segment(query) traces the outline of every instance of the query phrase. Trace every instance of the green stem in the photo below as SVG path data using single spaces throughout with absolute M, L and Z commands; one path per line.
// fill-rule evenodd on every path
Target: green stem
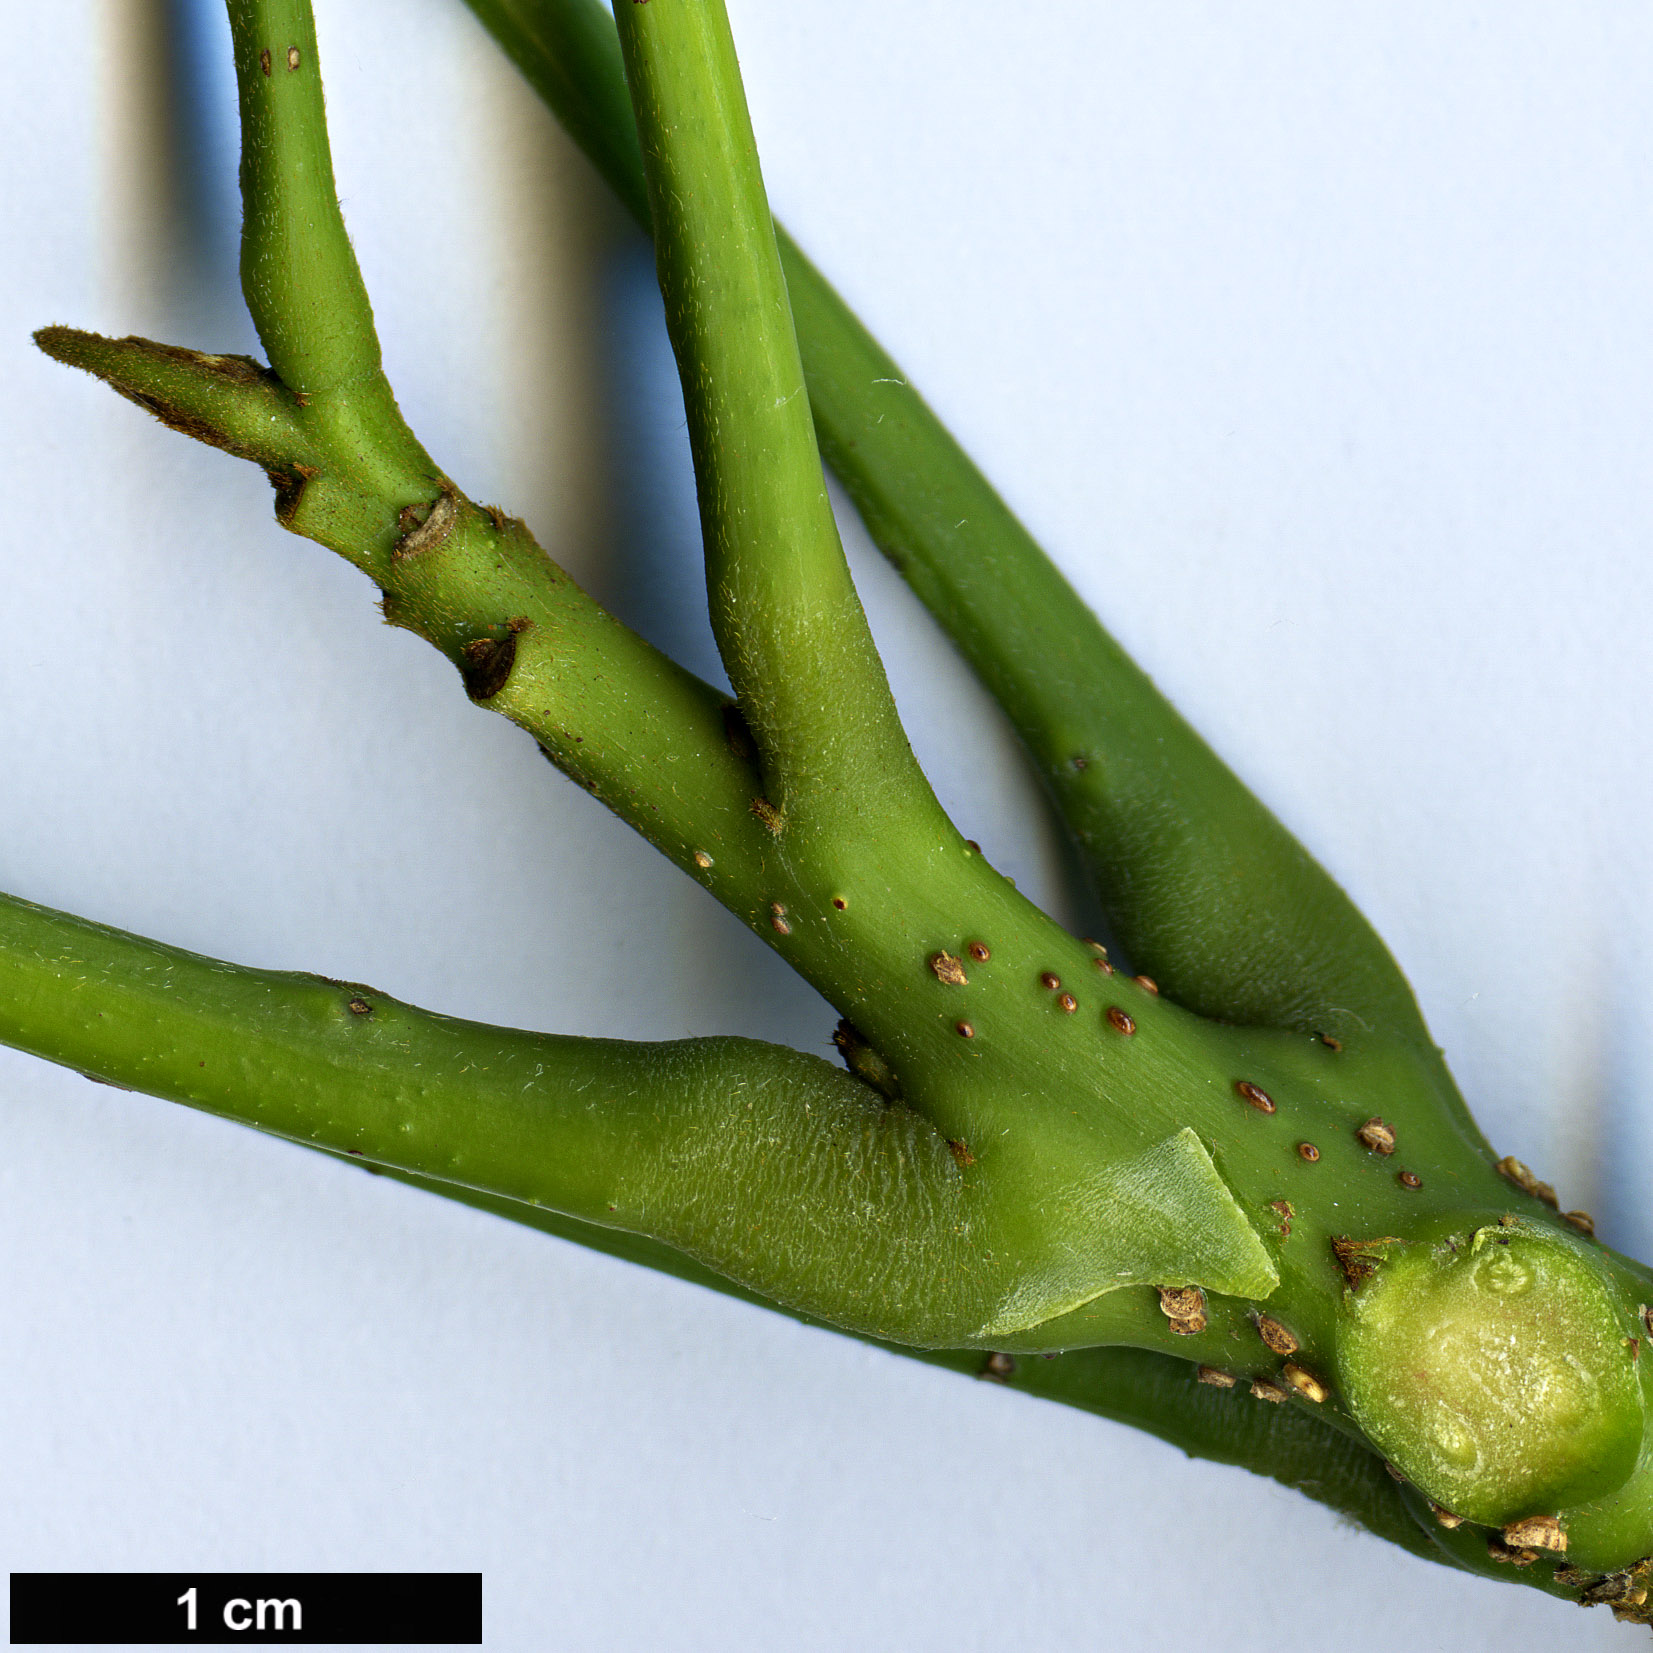
M 522 1033 L 431 1014 L 363 986 L 227 965 L 0 895 L 0 1041 L 108 1082 L 169 1099 L 338 1155 L 661 1242 L 769 1300 L 871 1335 L 930 1345 L 956 1343 L 986 1317 L 1005 1270 L 983 1254 L 981 1206 L 939 1132 L 820 1058 L 742 1038 L 704 1038 L 653 1045 Z
M 1409 987 L 1371 928 L 1344 895 L 1193 731 L 1110 638 L 907 380 L 783 229 L 776 232 L 820 445 L 878 543 L 1008 712 L 1070 826 L 1119 935 L 1135 961 L 1184 1005 L 1225 1020 L 1337 1033 L 1380 1025 L 1410 1040 L 1430 1063 L 1435 1057 Z M 646 229 L 642 159 L 619 96 L 620 58 L 599 0 L 466 0 Z M 625 23 L 652 6 L 619 8 Z
M 940 811 L 912 756 L 845 560 L 827 496 L 788 300 L 728 22 L 720 0 L 654 0 L 619 8 L 620 39 L 644 155 L 660 283 L 683 386 L 698 485 L 712 621 L 726 668 L 754 732 L 773 803 L 788 826 L 789 842 L 819 833 L 837 842 L 880 831 L 886 821 L 922 814 L 944 832 Z
M 1083 1344 L 1134 1344 L 1197 1359 L 1315 1413 L 1307 1434 L 1260 1429 L 1284 1454 L 1329 1430 L 1380 1447 L 1435 1495 L 1488 1526 L 1560 1509 L 1584 1565 L 1617 1569 L 1642 1554 L 1653 1519 L 1653 1466 L 1640 1457 L 1648 1399 L 1637 1357 L 1648 1274 L 1581 1238 L 1530 1189 L 1523 1205 L 1460 1115 L 1414 1020 L 1337 1045 L 1279 1031 L 1216 1026 L 1111 971 L 998 880 L 943 821 L 906 751 L 822 498 L 785 297 L 721 8 L 663 0 L 623 14 L 661 230 L 661 263 L 696 434 L 714 591 L 726 594 L 723 638 L 780 808 L 760 797 L 707 692 L 594 611 L 516 525 L 461 498 L 407 431 L 380 372 L 364 295 L 345 290 L 336 327 L 293 310 L 281 283 L 305 290 L 306 213 L 328 218 L 317 259 L 349 262 L 321 137 L 307 144 L 287 130 L 322 121 L 307 6 L 272 2 L 236 8 L 238 65 L 249 122 L 249 268 L 267 287 L 259 314 L 297 383 L 243 363 L 51 330 L 42 341 L 198 434 L 273 470 L 283 522 L 342 551 L 384 586 L 387 616 L 426 634 L 459 665 L 470 693 L 538 731 L 562 762 L 678 856 L 704 871 L 720 862 L 784 951 L 874 1038 L 902 1104 L 811 1058 L 731 1039 L 648 1047 L 512 1033 L 433 1017 L 362 989 L 228 967 L 0 899 L 0 1041 L 439 1186 L 661 1243 L 794 1312 L 904 1344 L 1057 1352 Z M 1148 1367 L 1142 1410 L 1187 1422 L 1193 1411 Z M 682 786 L 661 779 L 686 729 L 697 739 Z M 1482 1351 L 1496 1343 L 1511 1377 L 1489 1383 Z M 822 684 L 842 697 L 838 727 L 820 718 Z M 722 827 L 718 857 L 691 849 L 697 834 Z M 1334 923 L 1327 957 L 1349 964 Z
M 1190 1362 L 1151 1350 L 1127 1347 L 1088 1348 L 1031 1358 L 986 1358 L 978 1351 L 928 1350 L 882 1342 L 885 1351 L 995 1383 L 1031 1397 L 1069 1406 L 1151 1434 L 1186 1454 L 1267 1477 L 1324 1504 L 1348 1520 L 1422 1558 L 1492 1572 L 1471 1551 L 1461 1560 L 1435 1543 L 1428 1513 L 1415 1510 L 1400 1485 L 1365 1445 L 1301 1409 L 1256 1404 L 1242 1386 L 1224 1390 L 1199 1381 Z M 655 1240 L 392 1170 L 396 1179 L 570 1242 L 766 1308 L 776 1306 Z M 807 1315 L 785 1311 L 806 1324 L 823 1325 Z
M 246 300 L 276 376 L 296 394 L 310 398 L 372 389 L 386 395 L 370 302 L 338 210 L 329 142 L 322 110 L 322 88 L 313 17 L 307 0 L 228 0 L 236 63 L 242 139 L 241 184 L 245 204 L 241 267 Z
M 764 934 L 769 931 L 763 870 L 771 839 L 751 810 L 762 786 L 748 753 L 731 737 L 723 697 L 612 618 L 544 554 L 520 522 L 461 497 L 433 463 L 410 478 L 398 476 L 395 449 L 349 438 L 328 409 L 301 402 L 272 375 L 243 359 L 208 356 L 140 339 L 115 340 L 60 327 L 41 330 L 36 341 L 52 358 L 93 373 L 177 429 L 262 465 L 276 484 L 278 517 L 286 527 L 336 551 L 380 586 L 385 619 L 425 636 L 453 662 L 473 699 L 524 727 L 551 760 Z
M 919 1126 L 822 1061 L 745 1040 L 699 1040 L 659 1046 L 531 1035 L 430 1015 L 365 987 L 230 966 L 0 895 L 0 1040 L 109 1083 L 135 1088 L 260 1129 L 583 1245 L 773 1308 L 774 1274 L 751 1267 L 757 1234 L 766 1253 L 788 1232 L 803 1291 L 787 1311 L 816 1325 L 880 1298 L 864 1330 L 888 1323 L 892 1248 L 907 1247 L 902 1265 L 928 1294 L 947 1241 L 936 1232 L 960 1180 L 950 1155 Z M 1392 1481 L 1365 1449 L 1306 1412 L 1266 1406 L 1195 1382 L 1187 1361 L 1124 1347 L 1017 1360 L 996 1375 L 1009 1386 L 1145 1429 L 1187 1452 L 1274 1476 L 1421 1554 L 1426 1544 Z M 987 1371 L 982 1353 L 937 1351 L 920 1357 L 971 1375 Z M 820 1296 L 823 1265 L 845 1279 L 838 1303 Z M 924 1199 L 890 1200 L 903 1181 Z M 859 1175 L 843 1175 L 857 1143 Z M 897 1136 L 910 1152 L 885 1158 Z

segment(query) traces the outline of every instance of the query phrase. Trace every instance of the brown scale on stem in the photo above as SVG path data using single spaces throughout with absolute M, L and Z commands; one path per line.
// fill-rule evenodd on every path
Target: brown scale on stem
M 1287 1362 L 1282 1369 L 1282 1375 L 1289 1386 L 1298 1394 L 1311 1403 L 1322 1404 L 1329 1398 L 1329 1390 L 1319 1378 L 1297 1363 Z
M 1351 1289 L 1358 1290 L 1361 1284 L 1373 1274 L 1383 1260 L 1388 1246 L 1405 1243 L 1397 1237 L 1384 1237 L 1368 1240 L 1358 1240 L 1345 1236 L 1331 1238 L 1331 1245 L 1337 1261 Z
M 1276 1110 L 1276 1104 L 1267 1093 L 1251 1081 L 1242 1079 L 1236 1082 L 1234 1087 L 1237 1094 L 1251 1107 L 1265 1114 L 1273 1114 Z
M 407 561 L 439 549 L 451 535 L 457 523 L 459 514 L 458 500 L 452 491 L 445 489 L 432 503 L 406 506 L 398 513 L 397 522 L 401 534 L 392 551 L 393 561 Z
M 1541 1550 L 1564 1554 L 1568 1547 L 1568 1536 L 1558 1517 L 1551 1515 L 1540 1515 L 1523 1519 L 1505 1526 L 1502 1533 L 1503 1541 L 1512 1548 Z
M 1569 1587 L 1582 1588 L 1581 1603 L 1588 1606 L 1610 1603 L 1623 1603 L 1640 1607 L 1648 1598 L 1643 1578 L 1647 1569 L 1645 1561 L 1607 1575 L 1601 1575 L 1568 1566 L 1557 1566 L 1553 1576 L 1557 1582 Z
M 1496 1170 L 1521 1191 L 1540 1200 L 1554 1209 L 1558 1209 L 1558 1201 L 1554 1188 L 1541 1180 L 1522 1162 L 1512 1156 L 1507 1156 L 1497 1162 Z
M 1372 1153 L 1386 1157 L 1394 1153 L 1396 1146 L 1396 1134 L 1392 1127 L 1379 1117 L 1373 1117 L 1364 1122 L 1355 1132 L 1356 1139 Z
M 1129 1036 L 1136 1032 L 1136 1023 L 1124 1010 L 1116 1006 L 1110 1006 L 1106 1012 L 1106 1018 L 1111 1027 L 1119 1034 Z
M 461 650 L 462 662 L 460 668 L 465 690 L 471 700 L 481 703 L 495 698 L 507 683 L 515 664 L 517 653 L 517 633 L 511 628 L 503 639 L 479 638 L 465 644 Z
M 1161 1310 L 1170 1322 L 1170 1330 L 1180 1335 L 1193 1335 L 1205 1330 L 1208 1323 L 1205 1293 L 1197 1286 L 1175 1287 L 1162 1286 L 1156 1288 Z
M 1285 1356 L 1296 1353 L 1300 1347 L 1299 1339 L 1278 1320 L 1270 1316 L 1259 1314 L 1253 1319 L 1256 1329 L 1262 1341 L 1272 1352 Z

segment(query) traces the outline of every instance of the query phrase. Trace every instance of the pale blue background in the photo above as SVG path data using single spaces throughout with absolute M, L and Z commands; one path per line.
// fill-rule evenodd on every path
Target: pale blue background
M 1653 1251 L 1649 694 L 1653 13 L 1630 3 L 995 4 L 985 0 L 734 0 L 734 20 L 776 205 L 1128 646 L 1380 923 L 1495 1143 L 1531 1162 L 1620 1243 Z M 231 1128 L 0 1051 L 0 1556 L 13 1569 L 483 1569 L 494 1649 L 983 1651 L 1016 1643 L 1160 1650 L 1608 1648 L 1645 1633 L 1411 1561 L 1267 1482 L 1193 1463 L 1133 1433 L 902 1361 L 578 1251 Z M 274 527 L 261 477 L 182 441 L 28 349 L 27 330 L 51 320 L 250 349 L 233 288 L 233 171 L 221 65 L 194 46 L 187 0 L 10 2 L 0 111 L 8 232 L 1 242 L 0 887 L 213 954 L 367 981 L 432 1008 L 557 1030 L 649 1037 L 738 1030 L 823 1050 L 831 1014 L 698 892 L 535 757 L 526 737 L 470 707 L 425 645 L 378 625 L 360 576 Z M 523 509 L 555 552 L 641 624 L 703 664 L 683 438 L 642 262 L 455 0 L 330 0 L 319 8 L 341 188 L 405 411 L 463 487 Z M 963 827 L 1038 897 L 1076 914 L 1054 839 L 997 717 L 850 524 L 851 552 L 920 754 Z M 171 16 L 171 57 L 143 44 Z

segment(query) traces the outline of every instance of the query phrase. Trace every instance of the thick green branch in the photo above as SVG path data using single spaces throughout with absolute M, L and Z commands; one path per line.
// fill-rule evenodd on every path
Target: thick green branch
M 0 1041 L 115 1084 L 165 1097 L 336 1154 L 662 1242 L 765 1297 L 843 1326 L 908 1342 L 947 1344 L 980 1323 L 1005 1271 L 983 1252 L 983 1209 L 937 1131 L 822 1059 L 749 1040 L 717 1037 L 653 1045 L 521 1033 L 430 1014 L 362 986 L 228 965 L 0 896 Z
M 743 1040 L 703 1040 L 656 1046 L 529 1035 L 427 1014 L 364 987 L 226 965 L 0 896 L 0 1039 L 105 1081 L 163 1096 L 338 1156 L 558 1236 L 772 1307 L 777 1254 L 801 1288 L 791 1311 L 811 1320 L 861 1305 L 866 1330 L 890 1329 L 888 1295 L 933 1294 L 940 1260 L 958 1251 L 958 1236 L 940 1231 L 961 1204 L 959 1170 L 942 1144 L 847 1076 L 812 1058 Z M 1422 1554 L 1426 1542 L 1375 1457 L 1311 1415 L 1197 1384 L 1187 1362 L 1141 1349 L 1097 1349 L 1004 1364 L 995 1373 L 1010 1386 L 1144 1428 L 1188 1452 L 1274 1476 Z M 986 1370 L 981 1353 L 936 1353 L 923 1357 L 968 1374 Z M 893 1256 L 916 1282 L 905 1294 L 889 1266 Z M 834 1300 L 820 1286 L 836 1270 L 843 1280 Z M 803 1241 L 788 1259 L 785 1235 Z
M 1378 1456 L 1304 1409 L 1258 1404 L 1240 1387 L 1225 1390 L 1200 1382 L 1190 1362 L 1151 1350 L 1125 1347 L 1080 1349 L 1037 1358 L 984 1357 L 979 1351 L 919 1350 L 886 1342 L 887 1350 L 972 1377 L 986 1378 L 1027 1395 L 1073 1407 L 1149 1433 L 1187 1454 L 1268 1477 L 1330 1507 L 1343 1517 L 1425 1559 L 1476 1567 L 1473 1553 L 1462 1561 L 1437 1546 L 1426 1511 L 1421 1519 Z M 775 1306 L 659 1242 L 407 1174 L 391 1172 L 397 1179 L 576 1244 L 769 1308 Z M 811 1325 L 810 1316 L 787 1312 Z

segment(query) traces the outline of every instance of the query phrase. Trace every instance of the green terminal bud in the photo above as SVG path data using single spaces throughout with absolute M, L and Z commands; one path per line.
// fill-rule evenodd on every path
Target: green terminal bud
M 1645 1415 L 1629 1338 L 1632 1313 L 1616 1307 L 1600 1270 L 1584 1244 L 1534 1224 L 1507 1218 L 1476 1227 L 1440 1227 L 1403 1249 L 1397 1248 L 1347 1300 L 1339 1351 L 1345 1394 L 1361 1427 L 1384 1454 L 1437 1504 L 1468 1520 L 1496 1526 L 1540 1513 L 1557 1513 L 1614 1492 L 1630 1478 L 1641 1450 Z

